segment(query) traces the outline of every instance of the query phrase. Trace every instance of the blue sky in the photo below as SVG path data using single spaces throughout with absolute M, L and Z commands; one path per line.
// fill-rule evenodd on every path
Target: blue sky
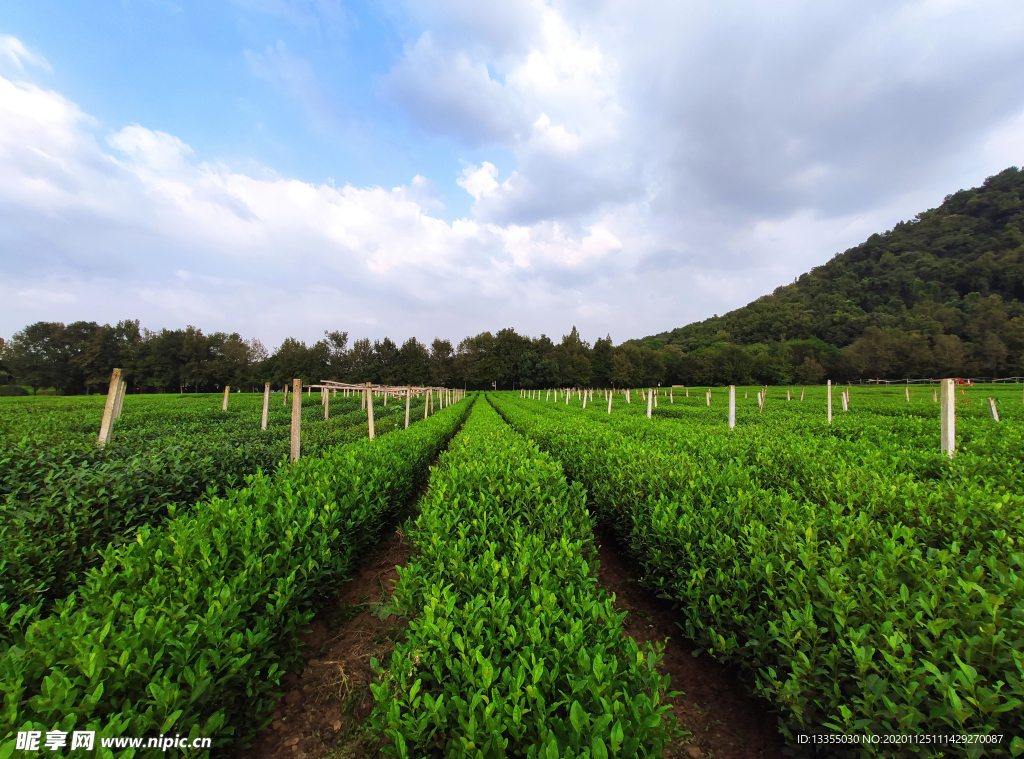
M 422 134 L 381 91 L 382 80 L 402 54 L 404 19 L 378 4 L 295 2 L 207 2 L 189 3 L 131 0 L 127 2 L 13 2 L 0 11 L 5 33 L 32 42 L 52 67 L 32 78 L 84 107 L 99 123 L 93 128 L 98 135 L 135 122 L 177 136 L 205 159 L 213 158 L 241 171 L 259 165 L 308 183 L 336 182 L 389 187 L 403 184 L 417 174 L 436 177 L 450 217 L 469 214 L 472 198 L 455 183 L 454 166 L 480 159 L 445 136 Z
M 708 3 L 674 2 L 359 3 L 336 0 L 131 0 L 83 3 L 9 0 L 0 7 L 0 335 L 7 336 L 34 320 L 140 320 L 150 328 L 193 325 L 258 337 L 271 348 L 289 335 L 312 341 L 329 328 L 375 338 L 453 337 L 506 327 L 558 337 L 577 324 L 589 340 L 610 332 L 617 343 L 741 306 L 867 237 L 1024 158 L 1024 5 L 993 1 Z

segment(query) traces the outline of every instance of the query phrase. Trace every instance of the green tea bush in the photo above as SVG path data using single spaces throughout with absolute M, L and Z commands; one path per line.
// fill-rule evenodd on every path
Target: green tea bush
M 265 723 L 283 674 L 299 661 L 296 633 L 309 622 L 323 597 L 333 594 L 363 550 L 375 543 L 383 526 L 425 481 L 430 464 L 460 426 L 471 403 L 466 400 L 401 433 L 330 449 L 322 456 L 247 477 L 245 488 L 200 502 L 192 512 L 172 516 L 160 528 L 140 527 L 132 544 L 104 549 L 102 566 L 89 571 L 81 588 L 56 604 L 53 615 L 29 622 L 26 606 L 6 616 L 13 640 L 0 657 L 0 683 L 4 696 L 1 730 L 95 729 L 102 736 L 172 733 L 214 737 L 214 749 L 224 749 L 248 738 Z M 14 737 L 0 746 L 0 757 L 13 750 Z
M 396 610 L 412 618 L 407 639 L 399 645 L 381 682 L 372 687 L 378 704 L 373 719 L 392 741 L 385 749 L 396 757 L 506 757 L 551 758 L 660 757 L 670 730 L 663 722 L 668 707 L 661 703 L 669 680 L 656 674 L 661 653 L 647 645 L 643 651 L 622 632 L 623 617 L 596 583 L 592 527 L 580 485 L 568 485 L 558 464 L 510 429 L 487 404 L 479 404 L 436 468 L 411 534 L 415 556 L 401 572 L 395 595 Z
M 1002 743 L 951 746 L 875 744 L 846 751 L 850 755 L 940 756 L 954 749 L 972 756 L 1019 756 L 1024 750 L 1024 478 L 1020 460 L 1024 435 L 1020 426 L 964 416 L 959 453 L 951 460 L 939 453 L 937 423 L 926 425 L 915 415 L 858 413 L 839 417 L 831 427 L 790 403 L 756 415 L 756 407 L 734 431 L 727 430 L 720 402 L 714 420 L 699 406 L 690 418 L 676 409 L 675 419 L 647 419 L 636 413 L 598 413 L 499 396 L 494 402 L 511 425 L 561 461 L 569 478 L 587 487 L 593 506 L 637 560 L 647 581 L 677 603 L 686 633 L 717 658 L 747 668 L 754 689 L 780 709 L 780 730 L 792 741 L 797 733 L 1003 735 Z
M 259 471 L 270 472 L 287 459 L 289 449 L 290 409 L 273 402 L 267 431 L 259 429 L 262 395 L 234 394 L 228 413 L 220 410 L 220 396 L 128 396 L 111 443 L 102 449 L 95 444 L 103 398 L 50 398 L 4 403 L 0 436 L 0 542 L 6 547 L 0 558 L 0 601 L 15 610 L 22 604 L 40 607 L 42 613 L 78 586 L 88 568 L 99 565 L 104 547 L 132 542 L 139 527 L 161 523 L 171 509 L 182 509 L 241 485 L 245 476 Z M 331 447 L 367 437 L 366 415 L 356 398 L 332 399 L 332 417 L 324 422 L 319 397 L 303 400 L 303 456 L 314 456 Z M 404 405 L 395 404 L 377 418 L 378 435 L 397 428 L 404 422 Z M 0 641 L 8 635 L 0 621 Z

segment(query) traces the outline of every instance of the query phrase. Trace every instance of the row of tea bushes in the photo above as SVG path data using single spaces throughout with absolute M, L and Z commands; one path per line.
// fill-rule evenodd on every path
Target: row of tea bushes
M 879 449 L 872 444 L 770 423 L 743 430 L 696 428 L 678 422 L 641 419 L 614 425 L 588 418 L 582 410 L 539 406 L 501 395 L 494 402 L 511 425 L 560 460 L 570 478 L 588 488 L 592 505 L 639 561 L 646 580 L 678 603 L 686 633 L 717 658 L 746 667 L 754 689 L 781 710 L 780 727 L 789 740 L 802 733 L 890 735 L 1003 735 L 1002 744 L 974 744 L 960 749 L 970 756 L 1024 754 L 1024 501 L 1021 488 L 1005 489 L 987 475 L 1020 456 L 1021 430 L 1008 425 L 1001 431 L 1003 452 L 990 439 L 980 457 L 963 448 L 951 462 L 920 452 L 929 461 L 886 464 L 887 456 L 915 457 L 914 448 Z M 873 744 L 849 754 L 940 756 L 949 746 Z M 860 423 L 884 428 L 890 420 L 875 416 Z
M 752 424 L 729 433 L 720 410 L 710 415 L 702 407 L 681 417 L 646 419 L 645 408 L 612 415 L 572 406 L 548 409 L 613 428 L 618 435 L 636 438 L 645 446 L 654 445 L 660 450 L 683 450 L 689 462 L 699 466 L 718 467 L 722 461 L 735 461 L 758 487 L 781 492 L 823 507 L 836 502 L 848 503 L 851 509 L 869 509 L 872 518 L 907 523 L 925 530 L 930 547 L 974 540 L 974 536 L 1007 527 L 1018 530 L 1024 517 L 1020 509 L 1005 507 L 1003 496 L 1024 492 L 1024 428 L 1018 423 L 994 423 L 987 418 L 967 418 L 957 422 L 960 453 L 951 460 L 940 451 L 938 425 L 913 413 L 879 415 L 874 412 L 905 404 L 901 397 L 890 394 L 871 399 L 870 411 L 836 418 L 832 426 L 802 410 L 802 404 L 781 402 L 770 408 Z M 949 505 L 935 518 L 934 487 L 942 487 Z M 523 407 L 538 411 L 544 408 L 527 402 Z M 918 495 L 919 488 L 930 489 L 931 496 Z M 893 499 L 893 492 L 903 493 L 903 499 Z M 634 464 L 644 467 L 642 456 Z
M 26 414 L 21 426 L 25 434 L 19 440 L 7 435 L 0 459 L 0 541 L 6 547 L 0 558 L 0 602 L 13 611 L 25 604 L 47 610 L 52 602 L 76 589 L 88 568 L 99 565 L 105 547 L 132 542 L 140 526 L 160 524 L 170 510 L 188 508 L 204 497 L 209 498 L 241 485 L 245 476 L 259 471 L 270 472 L 287 459 L 289 448 L 289 421 L 282 409 L 266 431 L 259 430 L 260 396 L 243 396 L 226 415 L 211 397 L 205 405 L 189 396 L 143 396 L 134 399 L 112 443 L 102 450 L 95 445 L 95 423 L 87 434 L 74 431 L 83 423 L 82 399 L 62 398 L 18 401 L 23 406 L 39 405 L 38 419 Z M 360 412 L 358 398 L 336 404 L 338 414 L 325 422 L 319 400 L 304 405 L 303 452 L 308 457 L 367 436 L 365 412 Z M 377 424 L 378 435 L 399 428 L 404 409 L 390 409 Z M 68 403 L 67 420 L 60 421 L 59 403 Z M 0 639 L 7 637 L 0 621 Z
M 649 646 L 643 651 L 622 632 L 623 617 L 596 583 L 592 527 L 581 486 L 567 484 L 559 464 L 509 428 L 487 404 L 480 402 L 436 469 L 411 533 L 415 555 L 401 574 L 394 597 L 397 611 L 412 618 L 407 639 L 399 645 L 374 692 L 378 704 L 373 721 L 392 740 L 387 749 L 397 757 L 527 757 L 534 759 L 585 757 L 660 757 L 670 732 L 663 699 L 669 679 L 656 673 L 661 654 Z
M 354 443 L 267 473 L 248 477 L 245 488 L 201 502 L 192 512 L 170 518 L 160 528 L 141 527 L 133 544 L 105 550 L 103 566 L 90 571 L 80 590 L 56 604 L 53 615 L 27 624 L 20 610 L 8 619 L 14 639 L 0 657 L 0 686 L 5 694 L 0 733 L 19 730 L 97 730 L 101 736 L 140 736 L 166 733 L 213 737 L 215 751 L 245 740 L 266 722 L 283 674 L 298 662 L 297 632 L 310 621 L 323 596 L 332 594 L 362 552 L 377 541 L 381 529 L 425 482 L 430 464 L 462 424 L 471 402 L 466 400 L 401 433 Z M 0 756 L 14 748 L 14 737 L 0 747 Z

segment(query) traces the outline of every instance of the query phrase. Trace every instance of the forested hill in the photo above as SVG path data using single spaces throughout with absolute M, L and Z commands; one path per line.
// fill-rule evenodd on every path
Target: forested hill
M 984 181 L 983 186 L 947 195 L 942 205 L 850 249 L 789 284 L 735 311 L 635 342 L 658 350 L 673 345 L 694 359 L 706 352 L 720 353 L 726 346 L 763 346 L 773 353 L 788 343 L 796 350 L 817 343 L 813 358 L 831 375 L 847 377 L 926 376 L 937 374 L 1023 375 L 1022 354 L 1024 339 L 1024 172 L 1012 167 Z

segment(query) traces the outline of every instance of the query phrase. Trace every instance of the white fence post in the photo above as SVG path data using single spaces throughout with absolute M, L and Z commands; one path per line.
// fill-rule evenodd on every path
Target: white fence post
M 369 439 L 373 440 L 375 435 L 374 424 L 373 407 L 372 392 L 370 382 L 366 383 L 367 393 L 367 403 L 368 425 L 368 429 Z
M 270 384 L 268 381 L 265 385 L 262 409 L 261 425 L 261 429 L 264 430 L 267 428 L 268 418 L 268 410 L 270 390 Z
M 293 380 L 292 393 L 292 406 L 290 440 L 291 448 L 291 461 L 294 462 L 300 458 L 301 446 L 301 430 L 302 382 L 302 378 L 297 378 Z
M 954 455 L 956 446 L 955 439 L 955 385 L 952 379 L 947 378 L 941 381 L 941 450 L 951 457 Z

